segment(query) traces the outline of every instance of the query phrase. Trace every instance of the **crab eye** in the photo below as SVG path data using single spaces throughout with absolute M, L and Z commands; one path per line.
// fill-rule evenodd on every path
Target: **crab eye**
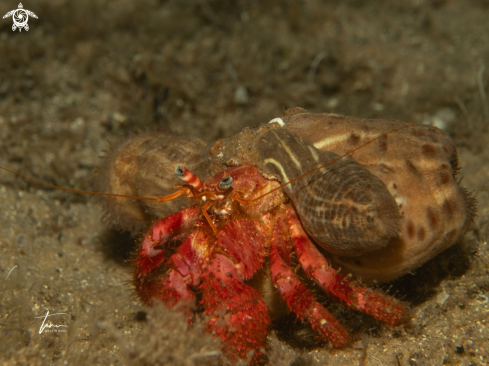
M 182 166 L 177 166 L 174 171 L 175 175 L 179 178 L 183 179 L 183 178 L 185 174 L 182 168 Z
M 229 176 L 228 177 L 224 177 L 220 182 L 220 188 L 222 189 L 226 189 L 230 188 L 233 182 L 233 178 Z

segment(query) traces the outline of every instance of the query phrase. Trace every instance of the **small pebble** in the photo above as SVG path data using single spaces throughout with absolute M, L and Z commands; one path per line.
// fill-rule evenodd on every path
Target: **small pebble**
M 444 292 L 437 295 L 437 304 L 441 306 L 443 306 L 446 301 L 446 300 L 451 296 Z
M 462 354 L 464 353 L 464 349 L 463 345 L 459 345 L 461 346 L 456 346 L 455 351 L 458 354 Z

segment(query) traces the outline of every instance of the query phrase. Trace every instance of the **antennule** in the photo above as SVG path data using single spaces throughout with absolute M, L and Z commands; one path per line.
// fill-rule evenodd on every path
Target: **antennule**
M 114 197 L 128 198 L 131 199 L 143 200 L 159 202 L 159 198 L 145 197 L 135 196 L 118 194 L 98 192 L 86 191 L 69 188 L 63 187 L 58 186 L 43 182 L 39 180 L 29 177 L 25 175 L 6 168 L 0 166 L 0 169 L 21 177 L 25 179 L 36 183 L 45 186 L 52 188 L 81 194 L 96 195 Z
M 203 184 L 202 181 L 191 172 L 182 166 L 177 166 L 175 169 L 175 175 L 186 183 L 190 185 L 198 191 L 202 188 Z

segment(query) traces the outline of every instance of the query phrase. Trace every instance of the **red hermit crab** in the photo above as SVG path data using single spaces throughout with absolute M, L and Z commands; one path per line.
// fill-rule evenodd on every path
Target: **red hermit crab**
M 263 267 L 266 257 L 269 258 L 272 281 L 291 310 L 300 318 L 310 322 L 314 330 L 336 347 L 343 346 L 347 341 L 347 333 L 334 317 L 319 303 L 295 274 L 289 257 L 294 250 L 305 272 L 325 291 L 344 304 L 393 325 L 400 323 L 403 316 L 403 309 L 398 301 L 382 294 L 353 284 L 329 266 L 327 262 L 305 233 L 292 205 L 281 190 L 277 190 L 259 200 L 252 201 L 280 186 L 278 182 L 264 178 L 254 166 L 240 165 L 225 170 L 202 183 L 196 176 L 180 166 L 175 170 L 189 186 L 177 192 L 201 201 L 198 205 L 192 206 L 158 221 L 144 238 L 138 256 L 135 276 L 136 288 L 143 301 L 156 297 L 171 305 L 179 301 L 195 301 L 194 289 L 202 292 L 201 304 L 205 309 L 205 313 L 212 316 L 207 326 L 211 332 L 220 336 L 227 344 L 227 352 L 240 358 L 246 358 L 251 350 L 256 350 L 255 359 L 265 347 L 270 318 L 262 293 L 245 283 Z M 171 240 L 184 240 L 174 251 L 168 248 Z
M 251 356 L 254 363 L 263 358 L 270 321 L 268 306 L 270 296 L 261 291 L 268 286 L 276 288 L 271 297 L 279 295 L 288 308 L 300 319 L 309 323 L 318 335 L 335 347 L 347 344 L 347 333 L 337 320 L 319 303 L 297 275 L 291 259 L 294 255 L 306 275 L 335 300 L 391 325 L 401 324 L 406 318 L 402 304 L 394 298 L 351 281 L 330 266 L 327 255 L 349 271 L 366 280 L 388 281 L 412 270 L 452 244 L 467 230 L 475 211 L 475 202 L 455 179 L 457 164 L 455 148 L 445 133 L 430 126 L 409 126 L 396 121 L 363 121 L 332 115 L 312 115 L 301 109 L 289 110 L 275 123 L 248 130 L 216 144 L 211 150 L 174 158 L 194 166 L 198 175 L 180 165 L 174 172 L 185 184 L 177 191 L 156 201 L 163 202 L 182 196 L 190 197 L 190 206 L 155 222 L 142 241 L 137 256 L 134 282 L 138 295 L 146 304 L 156 297 L 171 306 L 198 302 L 209 317 L 207 330 L 222 339 L 225 354 L 232 359 L 245 359 Z M 398 141 L 409 142 L 405 150 L 389 151 Z M 138 182 L 125 179 L 125 184 L 138 192 Z M 249 282 L 259 273 L 265 285 Z M 340 141 L 342 146 L 334 148 L 342 155 L 329 151 Z M 346 156 L 358 151 L 356 159 Z M 144 137 L 137 144 L 148 144 Z M 371 157 L 370 165 L 361 161 Z M 421 197 L 414 201 L 413 191 Z M 345 133 L 345 126 L 355 127 Z M 181 306 L 187 312 L 192 307 Z

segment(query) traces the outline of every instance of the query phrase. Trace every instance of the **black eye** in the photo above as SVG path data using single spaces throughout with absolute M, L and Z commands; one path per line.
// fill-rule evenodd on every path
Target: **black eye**
M 228 177 L 224 177 L 220 182 L 220 188 L 222 189 L 226 189 L 230 188 L 233 182 L 233 178 L 229 176 Z
M 174 171 L 174 172 L 177 177 L 182 179 L 183 178 L 185 174 L 181 166 L 177 166 Z

